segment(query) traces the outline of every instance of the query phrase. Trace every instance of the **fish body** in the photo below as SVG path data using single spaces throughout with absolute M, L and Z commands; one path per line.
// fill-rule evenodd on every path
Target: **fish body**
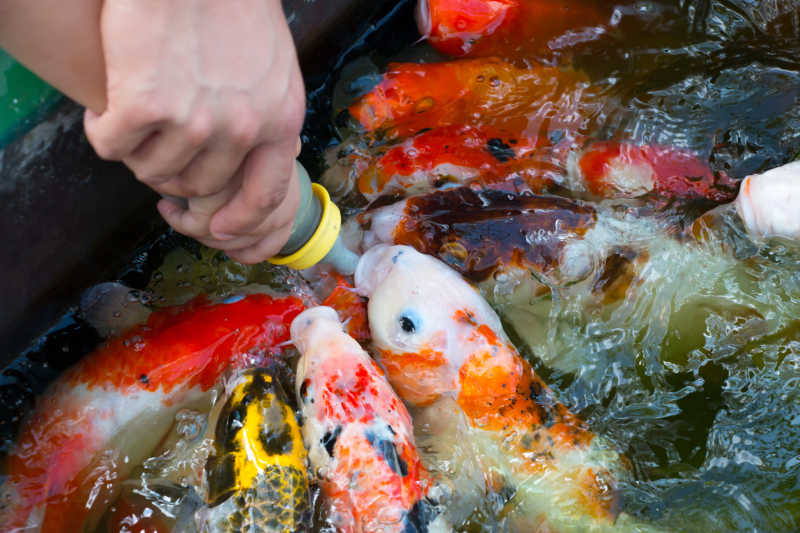
M 416 18 L 419 31 L 440 52 L 456 57 L 476 57 L 497 56 L 523 59 L 533 54 L 542 53 L 550 49 L 558 49 L 559 43 L 552 40 L 563 35 L 569 43 L 593 40 L 607 31 L 610 13 L 581 1 L 567 3 L 557 0 L 419 0 L 416 10 Z
M 748 176 L 743 182 L 735 203 L 738 214 L 751 234 L 761 237 L 783 237 L 800 241 L 800 162 L 793 162 L 758 175 Z
M 654 145 L 640 145 L 618 142 L 594 142 L 582 151 L 573 152 L 569 162 L 568 188 L 578 191 L 585 191 L 598 198 L 633 198 L 650 194 L 656 201 L 689 200 L 704 200 L 711 206 L 733 201 L 739 184 L 723 173 L 715 176 L 707 163 L 690 151 L 673 147 Z
M 215 430 L 215 452 L 206 464 L 210 510 L 205 513 L 205 525 L 213 531 L 248 532 L 278 532 L 285 533 L 308 530 L 310 516 L 306 454 L 299 425 L 280 385 L 266 369 L 251 369 L 238 376 L 219 415 Z
M 408 196 L 441 187 L 474 183 L 478 186 L 539 192 L 552 185 L 560 168 L 557 147 L 536 137 L 521 136 L 490 127 L 448 126 L 422 132 L 397 144 L 382 148 L 375 155 L 368 150 L 352 150 L 343 153 L 341 146 L 333 149 L 329 169 L 323 179 L 334 191 L 341 188 L 356 189 L 362 197 L 371 202 L 381 197 L 397 195 Z
M 356 272 L 356 287 L 369 298 L 368 311 L 374 344 L 390 382 L 404 400 L 417 409 L 431 408 L 443 413 L 438 404 L 449 400 L 458 407 L 452 416 L 463 417 L 474 437 L 485 444 L 480 451 L 517 497 L 516 508 L 509 515 L 515 530 L 530 531 L 542 528 L 581 530 L 587 525 L 610 528 L 618 517 L 615 476 L 620 469 L 619 455 L 604 447 L 584 423 L 559 402 L 507 339 L 498 317 L 481 295 L 454 271 L 442 263 L 407 246 L 375 246 L 362 257 Z M 435 427 L 450 427 L 438 416 L 428 417 L 434 433 L 433 442 L 454 451 L 441 457 L 441 461 L 459 462 L 458 442 L 447 444 L 452 428 L 438 433 Z
M 107 505 L 115 499 L 120 484 L 137 464 L 147 458 L 170 428 L 179 409 L 189 406 L 207 409 L 211 402 L 212 390 L 219 377 L 228 369 L 252 364 L 277 351 L 280 344 L 289 339 L 289 323 L 305 307 L 299 298 L 273 298 L 264 294 L 248 296 L 228 304 L 213 304 L 200 297 L 185 305 L 153 312 L 145 324 L 109 341 L 65 372 L 40 399 L 31 417 L 24 422 L 18 439 L 4 466 L 7 477 L 1 489 L 0 520 L 10 530 L 57 532 L 91 531 Z
M 579 111 L 589 102 L 585 93 L 588 85 L 586 76 L 578 72 L 543 66 L 521 68 L 497 58 L 481 58 L 429 64 L 407 63 L 390 63 L 380 82 L 348 108 L 350 114 L 364 130 L 385 139 L 401 139 L 409 137 L 425 129 L 449 126 L 488 126 L 533 137 L 540 133 L 542 127 L 569 137 L 586 128 L 588 113 Z
M 416 532 L 433 531 L 442 526 L 434 505 L 427 497 L 430 481 L 415 449 L 412 424 L 408 412 L 387 381 L 382 371 L 353 338 L 347 335 L 335 311 L 327 306 L 308 310 L 297 317 L 292 325 L 292 338 L 302 355 L 297 368 L 296 394 L 303 413 L 303 433 L 312 468 L 321 481 L 322 490 L 327 502 L 329 519 L 338 532 Z

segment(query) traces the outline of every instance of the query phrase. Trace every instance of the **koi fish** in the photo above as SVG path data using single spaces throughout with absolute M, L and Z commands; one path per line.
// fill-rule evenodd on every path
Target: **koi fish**
M 735 204 L 738 213 L 750 233 L 762 237 L 776 236 L 800 240 L 800 162 L 793 162 L 758 175 L 747 176 L 742 183 Z
M 172 425 L 178 410 L 190 406 L 207 409 L 210 404 L 214 386 L 221 374 L 229 369 L 251 365 L 278 351 L 281 344 L 288 340 L 291 320 L 304 309 L 304 303 L 297 297 L 275 298 L 262 294 L 253 294 L 225 304 L 214 304 L 200 297 L 185 305 L 152 312 L 145 324 L 109 341 L 64 373 L 40 399 L 32 415 L 23 425 L 17 442 L 5 464 L 6 478 L 0 512 L 0 521 L 10 530 L 54 532 L 92 530 L 107 506 L 115 499 L 122 481 L 126 479 L 134 467 L 148 457 Z
M 731 202 L 736 196 L 738 182 L 730 178 L 723 172 L 715 175 L 707 163 L 690 151 L 666 146 L 638 146 L 630 143 L 610 142 L 597 142 L 588 146 L 584 151 L 571 153 L 568 163 L 568 188 L 574 191 L 586 191 L 599 198 L 634 198 L 650 193 L 663 200 L 704 200 L 713 205 Z
M 515 496 L 507 518 L 515 531 L 583 531 L 588 528 L 609 529 L 628 519 L 618 509 L 615 479 L 622 470 L 621 458 L 591 432 L 581 420 L 562 405 L 510 343 L 495 312 L 472 286 L 446 265 L 407 246 L 375 246 L 362 257 L 355 273 L 357 290 L 369 297 L 368 312 L 374 345 L 390 382 L 403 400 L 419 410 L 432 409 L 436 416 L 423 416 L 433 433 L 432 444 L 439 447 L 439 461 L 457 463 L 451 468 L 458 472 L 464 437 L 451 442 L 445 421 L 454 417 L 463 417 L 472 437 L 483 443 L 480 451 Z M 437 407 L 441 401 L 447 402 L 449 409 Z M 449 446 L 449 454 L 441 450 Z
M 587 130 L 590 113 L 585 107 L 593 102 L 585 75 L 574 71 L 542 66 L 520 68 L 497 58 L 481 58 L 429 64 L 407 63 L 390 63 L 380 82 L 347 109 L 364 130 L 387 139 L 405 138 L 426 129 L 448 126 L 489 126 L 510 132 L 520 132 L 532 138 L 542 133 L 570 137 Z
M 458 187 L 409 198 L 395 204 L 365 212 L 356 219 L 362 228 L 361 249 L 365 251 L 377 244 L 403 244 L 439 258 L 473 282 L 488 280 L 514 268 L 536 272 L 539 276 L 563 280 L 565 284 L 577 282 L 587 275 L 590 259 L 577 261 L 576 252 L 581 251 L 572 245 L 581 240 L 597 224 L 598 213 L 590 204 L 558 196 L 525 194 L 517 195 L 495 190 L 477 190 L 467 187 Z M 350 229 L 351 239 L 357 238 L 358 233 Z
M 323 493 L 329 505 L 329 519 L 338 532 L 417 532 L 438 531 L 445 527 L 429 494 L 431 483 L 416 451 L 411 420 L 406 409 L 391 388 L 382 371 L 353 338 L 347 335 L 335 311 L 327 307 L 315 307 L 300 314 L 291 325 L 292 339 L 302 355 L 297 367 L 296 392 L 303 416 L 303 433 L 313 471 L 320 477 Z
M 338 146 L 330 150 L 327 156 L 328 169 L 321 180 L 333 190 L 342 190 L 345 194 L 355 188 L 362 197 L 371 202 L 382 196 L 400 195 L 408 196 L 451 184 L 466 184 L 476 182 L 481 186 L 502 189 L 510 187 L 517 191 L 541 192 L 551 186 L 562 169 L 559 160 L 566 158 L 557 154 L 558 147 L 537 138 L 515 135 L 489 127 L 449 126 L 422 132 L 396 145 L 384 148 L 374 155 L 367 150 Z
M 329 295 L 322 301 L 321 305 L 333 308 L 338 313 L 340 318 L 345 325 L 347 334 L 360 343 L 368 341 L 370 337 L 369 327 L 367 320 L 366 302 L 346 280 L 340 275 L 336 273 L 336 285 Z
M 513 57 L 523 59 L 531 54 L 545 51 L 549 48 L 558 48 L 558 44 L 549 41 L 564 34 L 570 43 L 592 40 L 605 33 L 610 21 L 608 15 L 597 8 L 580 1 L 565 2 L 557 0 L 421 0 L 417 3 L 416 18 L 419 31 L 438 51 L 451 56 L 481 57 L 490 56 Z
M 308 529 L 310 517 L 306 463 L 306 452 L 297 420 L 279 383 L 265 369 L 252 369 L 238 376 L 217 420 L 215 431 L 215 454 L 208 459 L 206 468 L 210 509 L 205 512 L 204 523 L 214 531 L 259 532 L 263 531 L 289 533 Z

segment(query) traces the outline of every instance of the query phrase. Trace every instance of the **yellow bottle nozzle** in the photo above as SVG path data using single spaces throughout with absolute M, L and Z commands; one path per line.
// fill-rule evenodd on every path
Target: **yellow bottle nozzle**
M 306 170 L 297 162 L 298 174 L 301 184 L 301 204 L 297 214 L 289 241 L 280 254 L 268 260 L 271 264 L 282 265 L 299 270 L 308 268 L 322 262 L 331 263 L 341 274 L 350 274 L 354 272 L 358 257 L 344 246 L 339 238 L 341 226 L 341 215 L 339 209 L 332 201 L 326 189 L 317 183 L 311 183 Z

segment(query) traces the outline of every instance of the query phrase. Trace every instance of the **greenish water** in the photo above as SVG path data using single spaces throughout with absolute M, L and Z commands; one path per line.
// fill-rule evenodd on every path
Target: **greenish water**
M 0 148 L 7 144 L 37 124 L 61 97 L 60 93 L 16 61 L 0 48 Z

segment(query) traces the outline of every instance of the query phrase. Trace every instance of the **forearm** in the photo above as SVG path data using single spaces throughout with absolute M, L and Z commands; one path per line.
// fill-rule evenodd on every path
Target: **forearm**
M 105 109 L 105 94 L 106 88 L 104 62 L 100 34 L 100 12 L 104 0 L 5 0 L 0 0 L 0 46 L 38 75 L 71 98 L 99 113 Z

